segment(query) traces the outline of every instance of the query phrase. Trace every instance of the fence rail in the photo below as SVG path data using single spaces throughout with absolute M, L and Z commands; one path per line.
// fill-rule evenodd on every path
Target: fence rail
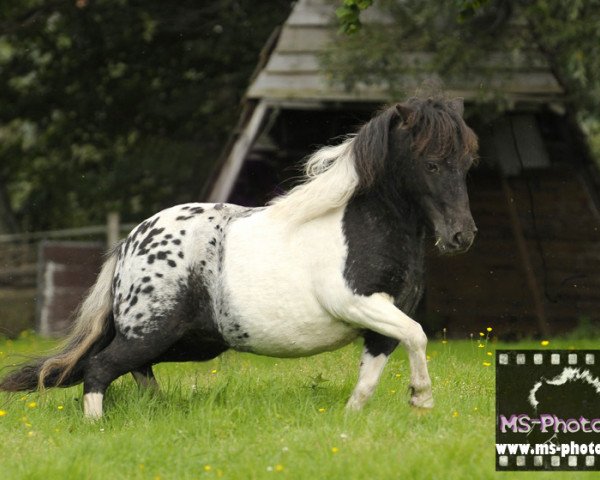
M 0 243 L 9 243 L 21 241 L 32 241 L 48 239 L 55 239 L 104 234 L 106 235 L 109 230 L 108 225 L 96 225 L 83 227 L 58 230 L 54 230 L 11 234 L 0 234 Z M 120 224 L 118 226 L 119 232 L 128 232 L 136 226 L 135 222 L 134 223 Z

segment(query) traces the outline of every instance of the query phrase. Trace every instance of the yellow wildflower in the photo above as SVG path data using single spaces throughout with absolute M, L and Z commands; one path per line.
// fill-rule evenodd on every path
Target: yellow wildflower
M 489 362 L 483 362 L 483 366 L 487 367 L 491 366 L 491 363 Z
M 7 412 L 3 410 L 0 410 L 0 417 L 7 415 Z
M 27 407 L 32 409 L 36 407 L 37 407 L 37 403 L 34 401 L 27 403 Z
M 332 453 L 335 454 L 339 452 L 339 448 L 337 447 L 332 447 L 331 450 Z
M 212 469 L 211 465 L 204 465 L 204 471 L 207 472 L 211 471 Z
M 277 464 L 275 467 L 275 471 L 278 472 L 282 472 L 284 470 L 284 466 L 280 464 Z
M 211 374 L 216 374 L 217 372 L 216 368 L 215 370 L 214 368 L 212 371 L 211 369 Z
M 549 345 L 550 342 L 547 340 L 543 340 L 540 342 L 541 346 L 545 346 L 544 347 Z
M 486 336 L 485 335 L 483 332 L 479 332 L 479 336 L 482 337 Z
M 322 407 L 318 409 L 318 412 L 323 413 L 327 410 L 326 409 Z
M 64 408 L 64 406 L 62 405 L 60 405 L 56 408 L 59 410 L 63 410 Z
M 489 356 L 493 356 L 493 353 L 489 351 L 485 353 Z
M 492 331 L 492 327 L 488 327 L 486 328 L 487 332 L 491 332 Z
M 458 411 L 453 411 L 452 416 L 455 418 L 459 416 L 459 415 Z

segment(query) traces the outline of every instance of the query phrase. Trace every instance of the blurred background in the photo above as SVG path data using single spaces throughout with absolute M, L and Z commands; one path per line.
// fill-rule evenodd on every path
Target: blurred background
M 516 0 L 313 0 L 253 2 L 249 0 L 180 1 L 136 0 L 4 0 L 0 5 L 0 335 L 12 337 L 33 328 L 43 335 L 60 335 L 69 325 L 69 315 L 96 276 L 105 248 L 155 211 L 181 202 L 224 201 L 258 206 L 293 186 L 301 171 L 301 160 L 318 146 L 334 143 L 365 121 L 383 104 L 440 89 L 466 100 L 465 118 L 479 135 L 481 160 L 469 179 L 472 212 L 480 231 L 474 247 L 466 255 L 442 259 L 432 249 L 428 257 L 427 291 L 417 316 L 431 334 L 463 338 L 491 326 L 502 339 L 547 338 L 555 334 L 591 337 L 600 331 L 600 175 L 600 1 Z

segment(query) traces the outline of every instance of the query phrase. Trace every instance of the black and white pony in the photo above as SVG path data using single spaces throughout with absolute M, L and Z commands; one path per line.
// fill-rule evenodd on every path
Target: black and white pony
M 141 385 L 156 386 L 151 366 L 164 361 L 205 361 L 229 349 L 277 357 L 300 357 L 337 349 L 362 336 L 365 340 L 357 385 L 347 405 L 351 409 L 360 409 L 372 394 L 388 358 L 400 341 L 407 350 L 411 366 L 410 404 L 431 409 L 433 400 L 426 360 L 427 339 L 419 323 L 411 318 L 423 292 L 424 241 L 431 237 L 442 254 L 466 251 L 473 241 L 476 230 L 469 206 L 465 177 L 477 152 L 477 137 L 462 119 L 463 100 L 415 99 L 385 109 L 340 145 L 320 149 L 307 160 L 305 181 L 264 208 L 248 208 L 227 204 L 192 203 L 168 208 L 144 221 L 110 252 L 96 282 L 80 308 L 74 329 L 61 352 L 20 368 L 0 381 L 0 390 L 16 391 L 84 383 L 84 412 L 87 417 L 100 418 L 104 391 L 118 377 L 130 371 Z

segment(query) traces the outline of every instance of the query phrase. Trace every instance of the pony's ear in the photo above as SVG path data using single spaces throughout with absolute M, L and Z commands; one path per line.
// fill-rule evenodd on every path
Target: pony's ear
M 398 103 L 395 107 L 398 115 L 401 120 L 402 123 L 407 123 L 408 121 L 409 116 L 413 113 L 413 108 L 405 104 Z
M 359 189 L 364 189 L 372 186 L 379 174 L 383 171 L 389 152 L 389 138 L 390 130 L 399 122 L 399 113 L 395 105 L 388 108 L 372 119 L 360 129 L 353 142 L 353 151 L 355 168 L 359 179 L 358 186 Z
M 464 99 L 461 97 L 459 97 L 449 101 L 449 106 L 462 117 L 463 117 L 464 111 Z

